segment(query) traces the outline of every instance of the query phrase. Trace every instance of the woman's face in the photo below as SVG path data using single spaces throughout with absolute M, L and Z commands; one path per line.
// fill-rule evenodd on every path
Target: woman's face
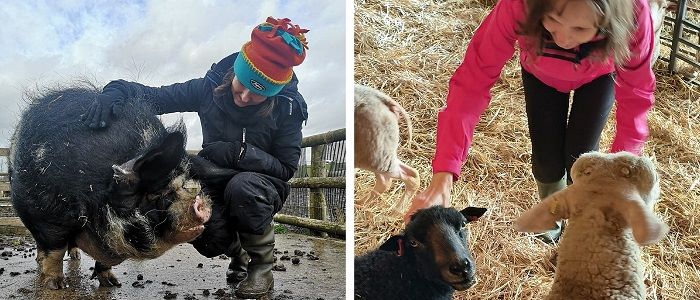
M 265 101 L 267 97 L 253 92 L 241 84 L 237 77 L 235 76 L 233 77 L 231 88 L 234 103 L 239 107 L 244 107 L 252 105 L 256 105 L 261 103 Z
M 590 41 L 595 37 L 598 31 L 597 25 L 598 16 L 591 6 L 586 1 L 580 0 L 557 0 L 554 5 L 554 9 L 544 15 L 542 23 L 546 30 L 550 32 L 555 43 L 560 47 L 566 49 L 571 49 Z

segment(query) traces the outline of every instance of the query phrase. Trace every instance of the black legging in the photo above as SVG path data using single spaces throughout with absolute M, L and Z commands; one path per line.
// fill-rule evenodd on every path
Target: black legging
M 599 77 L 575 90 L 571 110 L 569 114 L 569 94 L 560 92 L 545 84 L 528 72 L 523 69 L 522 75 L 530 135 L 532 146 L 532 167 L 535 178 L 539 181 L 545 183 L 551 183 L 560 180 L 566 172 L 568 182 L 571 182 L 570 169 L 574 162 L 581 154 L 598 149 L 599 140 L 603 129 L 614 101 L 614 84 L 612 74 L 607 74 Z

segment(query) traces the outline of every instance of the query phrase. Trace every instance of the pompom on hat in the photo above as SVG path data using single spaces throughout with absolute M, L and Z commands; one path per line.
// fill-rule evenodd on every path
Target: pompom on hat
M 293 72 L 292 67 L 299 65 L 304 61 L 308 47 L 304 34 L 310 31 L 290 23 L 291 19 L 276 19 L 269 16 L 265 22 L 255 27 L 252 32 L 250 41 L 244 44 L 233 65 L 233 71 L 240 83 L 252 92 L 268 97 L 276 95 L 291 80 Z

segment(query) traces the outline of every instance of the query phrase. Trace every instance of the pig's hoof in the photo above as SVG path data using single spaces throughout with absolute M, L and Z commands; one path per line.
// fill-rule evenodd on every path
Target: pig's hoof
M 60 276 L 56 277 L 46 278 L 44 281 L 44 286 L 48 288 L 53 290 L 57 290 L 62 289 L 66 287 L 64 279 L 64 277 Z
M 97 274 L 93 274 L 92 278 L 97 278 L 100 284 L 100 287 L 121 287 L 121 283 L 118 280 L 112 273 L 111 271 L 104 271 Z
M 79 248 L 76 247 L 69 250 L 69 255 L 71 259 L 76 260 L 80 260 L 81 256 Z

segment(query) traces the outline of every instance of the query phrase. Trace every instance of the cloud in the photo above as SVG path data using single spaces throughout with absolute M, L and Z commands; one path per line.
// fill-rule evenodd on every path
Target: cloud
M 160 86 L 202 77 L 212 64 L 231 53 L 238 51 L 243 43 L 250 39 L 250 30 L 268 16 L 288 17 L 295 23 L 311 30 L 307 35 L 310 47 L 306 61 L 295 69 L 300 81 L 299 87 L 309 106 L 309 121 L 303 131 L 305 136 L 345 127 L 345 23 L 346 17 L 344 3 L 335 1 L 191 1 L 55 1 L 36 2 L 12 1 L 0 7 L 0 20 L 4 21 L 0 29 L 0 54 L 0 105 L 6 109 L 0 110 L 0 147 L 8 147 L 14 125 L 26 104 L 21 100 L 24 90 L 34 90 L 59 83 L 68 84 L 77 78 L 88 78 L 100 86 L 114 79 L 125 79 L 152 86 Z M 201 142 L 201 127 L 195 113 L 165 115 L 163 119 L 167 124 L 183 117 L 188 129 L 188 149 L 199 149 Z

